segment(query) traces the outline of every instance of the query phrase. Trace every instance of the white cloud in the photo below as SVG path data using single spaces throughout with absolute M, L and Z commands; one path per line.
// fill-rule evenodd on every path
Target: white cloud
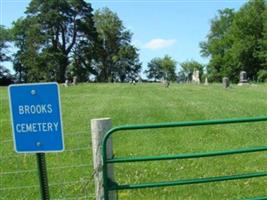
M 149 49 L 154 50 L 165 48 L 173 45 L 177 42 L 176 41 L 175 39 L 168 39 L 156 38 L 149 41 L 149 42 L 145 44 L 145 48 Z

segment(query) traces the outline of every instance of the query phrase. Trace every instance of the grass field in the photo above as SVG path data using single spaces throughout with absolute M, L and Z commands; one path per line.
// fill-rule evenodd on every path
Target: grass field
M 90 118 L 112 117 L 113 126 L 128 124 L 140 124 L 164 122 L 245 117 L 266 115 L 267 109 L 267 85 L 247 86 L 240 87 L 233 85 L 230 89 L 225 89 L 220 85 L 213 85 L 205 86 L 172 84 L 168 89 L 159 84 L 139 84 L 135 85 L 123 84 L 83 84 L 61 89 L 61 97 L 65 138 L 65 153 L 47 154 L 47 160 L 51 199 L 94 199 L 94 185 L 92 165 L 92 156 L 90 128 Z M 181 128 L 174 128 L 163 130 L 151 130 L 128 132 L 128 134 L 114 134 L 113 139 L 115 156 L 152 155 L 200 152 L 248 147 L 265 146 L 267 142 L 267 121 L 251 124 L 222 125 L 203 127 Z M 248 154 L 196 159 L 169 161 L 149 162 L 115 165 L 116 180 L 122 184 L 174 180 L 188 178 L 227 175 L 254 172 L 267 171 L 267 156 L 266 152 Z M 39 199 L 39 186 L 35 155 L 14 154 L 8 103 L 7 88 L 1 87 L 0 90 L 1 100 L 0 165 L 0 200 L 26 199 Z M 267 195 L 267 177 L 224 182 L 138 190 L 127 190 L 119 192 L 119 199 L 143 200 L 182 199 L 239 199 Z

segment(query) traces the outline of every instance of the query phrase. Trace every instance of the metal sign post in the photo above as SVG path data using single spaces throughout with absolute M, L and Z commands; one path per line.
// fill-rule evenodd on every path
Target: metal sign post
M 36 154 L 38 170 L 39 175 L 40 187 L 41 199 L 44 200 L 48 200 L 50 199 L 49 194 L 49 190 L 47 174 L 46 164 L 45 157 L 45 153 L 38 153 Z
M 12 126 L 13 132 L 14 146 L 16 153 L 36 153 L 39 174 L 41 194 L 42 200 L 49 200 L 49 193 L 48 182 L 45 158 L 45 152 L 59 152 L 64 150 L 63 129 L 61 114 L 61 108 L 59 92 L 59 87 L 57 83 L 35 83 L 33 84 L 17 84 L 9 86 L 9 94 Z

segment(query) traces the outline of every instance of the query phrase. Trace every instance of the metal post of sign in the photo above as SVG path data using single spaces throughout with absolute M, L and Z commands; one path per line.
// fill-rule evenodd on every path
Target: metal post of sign
M 41 198 L 43 200 L 48 200 L 50 199 L 49 195 L 49 191 L 48 182 L 47 173 L 45 157 L 45 153 L 38 153 L 36 154 L 37 158 L 37 162 L 39 175 L 40 186 Z

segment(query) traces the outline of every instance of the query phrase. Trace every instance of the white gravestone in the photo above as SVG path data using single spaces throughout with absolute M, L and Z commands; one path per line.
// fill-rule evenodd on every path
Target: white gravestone
M 240 79 L 238 84 L 239 86 L 246 85 L 248 84 L 247 75 L 247 73 L 245 71 L 241 71 L 240 74 Z
M 204 85 L 208 85 L 208 78 L 206 76 Z
M 194 69 L 192 77 L 192 82 L 198 84 L 200 83 L 199 72 L 199 70 L 195 69 Z
M 71 84 L 76 85 L 77 83 L 77 76 L 74 76 L 73 79 L 73 83 Z

